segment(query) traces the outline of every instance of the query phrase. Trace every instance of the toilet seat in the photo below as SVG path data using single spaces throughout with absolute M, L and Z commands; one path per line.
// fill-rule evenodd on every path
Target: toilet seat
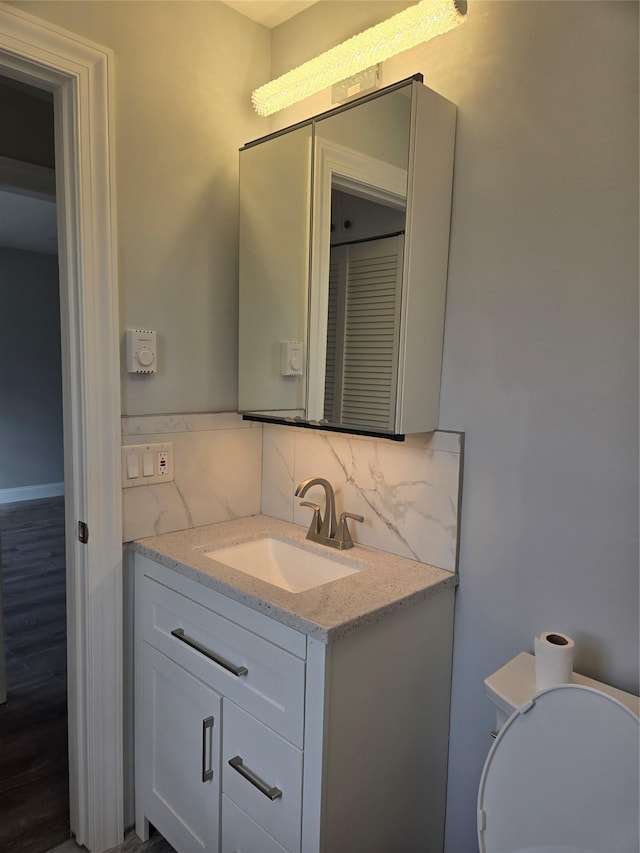
M 543 853 L 632 853 L 639 850 L 640 746 L 640 719 L 619 701 L 598 690 L 573 683 L 544 690 L 516 711 L 503 726 L 488 755 L 482 774 L 478 798 L 478 836 L 481 853 Z

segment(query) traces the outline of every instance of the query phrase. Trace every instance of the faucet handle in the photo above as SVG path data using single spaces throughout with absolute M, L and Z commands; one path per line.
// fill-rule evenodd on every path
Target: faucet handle
M 321 528 L 322 521 L 320 513 L 320 505 L 307 501 L 301 501 L 300 506 L 306 506 L 314 510 L 308 533 L 317 535 Z
M 359 522 L 364 522 L 364 516 L 346 511 L 340 514 L 340 519 L 336 536 L 336 540 L 340 543 L 339 547 L 344 550 L 353 547 L 353 541 L 348 526 L 347 519 L 350 518 Z

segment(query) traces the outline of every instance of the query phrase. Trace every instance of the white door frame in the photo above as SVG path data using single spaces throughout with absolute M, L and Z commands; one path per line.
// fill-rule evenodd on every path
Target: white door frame
M 119 317 L 118 311 L 113 120 L 113 52 L 20 10 L 0 3 L 0 73 L 54 92 L 56 151 L 56 197 L 58 213 L 63 385 L 67 585 L 69 735 L 71 827 L 79 843 L 98 853 L 121 842 L 123 835 L 123 678 L 122 535 L 120 454 Z M 88 544 L 78 542 L 78 521 L 89 524 Z

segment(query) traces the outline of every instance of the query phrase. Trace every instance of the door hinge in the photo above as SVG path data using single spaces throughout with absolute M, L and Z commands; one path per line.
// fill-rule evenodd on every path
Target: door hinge
M 78 538 L 81 543 L 85 544 L 88 542 L 89 534 L 89 529 L 87 523 L 83 521 L 78 521 Z

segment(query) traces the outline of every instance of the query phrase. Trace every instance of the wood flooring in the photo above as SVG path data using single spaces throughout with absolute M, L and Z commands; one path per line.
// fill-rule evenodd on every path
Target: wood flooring
M 125 840 L 118 846 L 111 849 L 105 853 L 177 853 L 174 849 L 157 831 L 153 831 L 148 841 L 142 842 L 132 829 L 125 836 Z M 86 848 L 78 846 L 73 839 L 48 852 L 51 853 L 86 853 Z
M 43 853 L 69 838 L 69 788 L 67 742 L 66 630 L 65 581 L 64 497 L 0 505 L 0 539 L 2 551 L 3 592 L 7 687 L 7 702 L 0 706 L 0 852 L 5 853 Z
M 107 853 L 176 853 L 175 849 L 160 835 L 157 831 L 153 830 L 148 842 L 142 842 L 133 830 L 127 834 L 123 843 Z

